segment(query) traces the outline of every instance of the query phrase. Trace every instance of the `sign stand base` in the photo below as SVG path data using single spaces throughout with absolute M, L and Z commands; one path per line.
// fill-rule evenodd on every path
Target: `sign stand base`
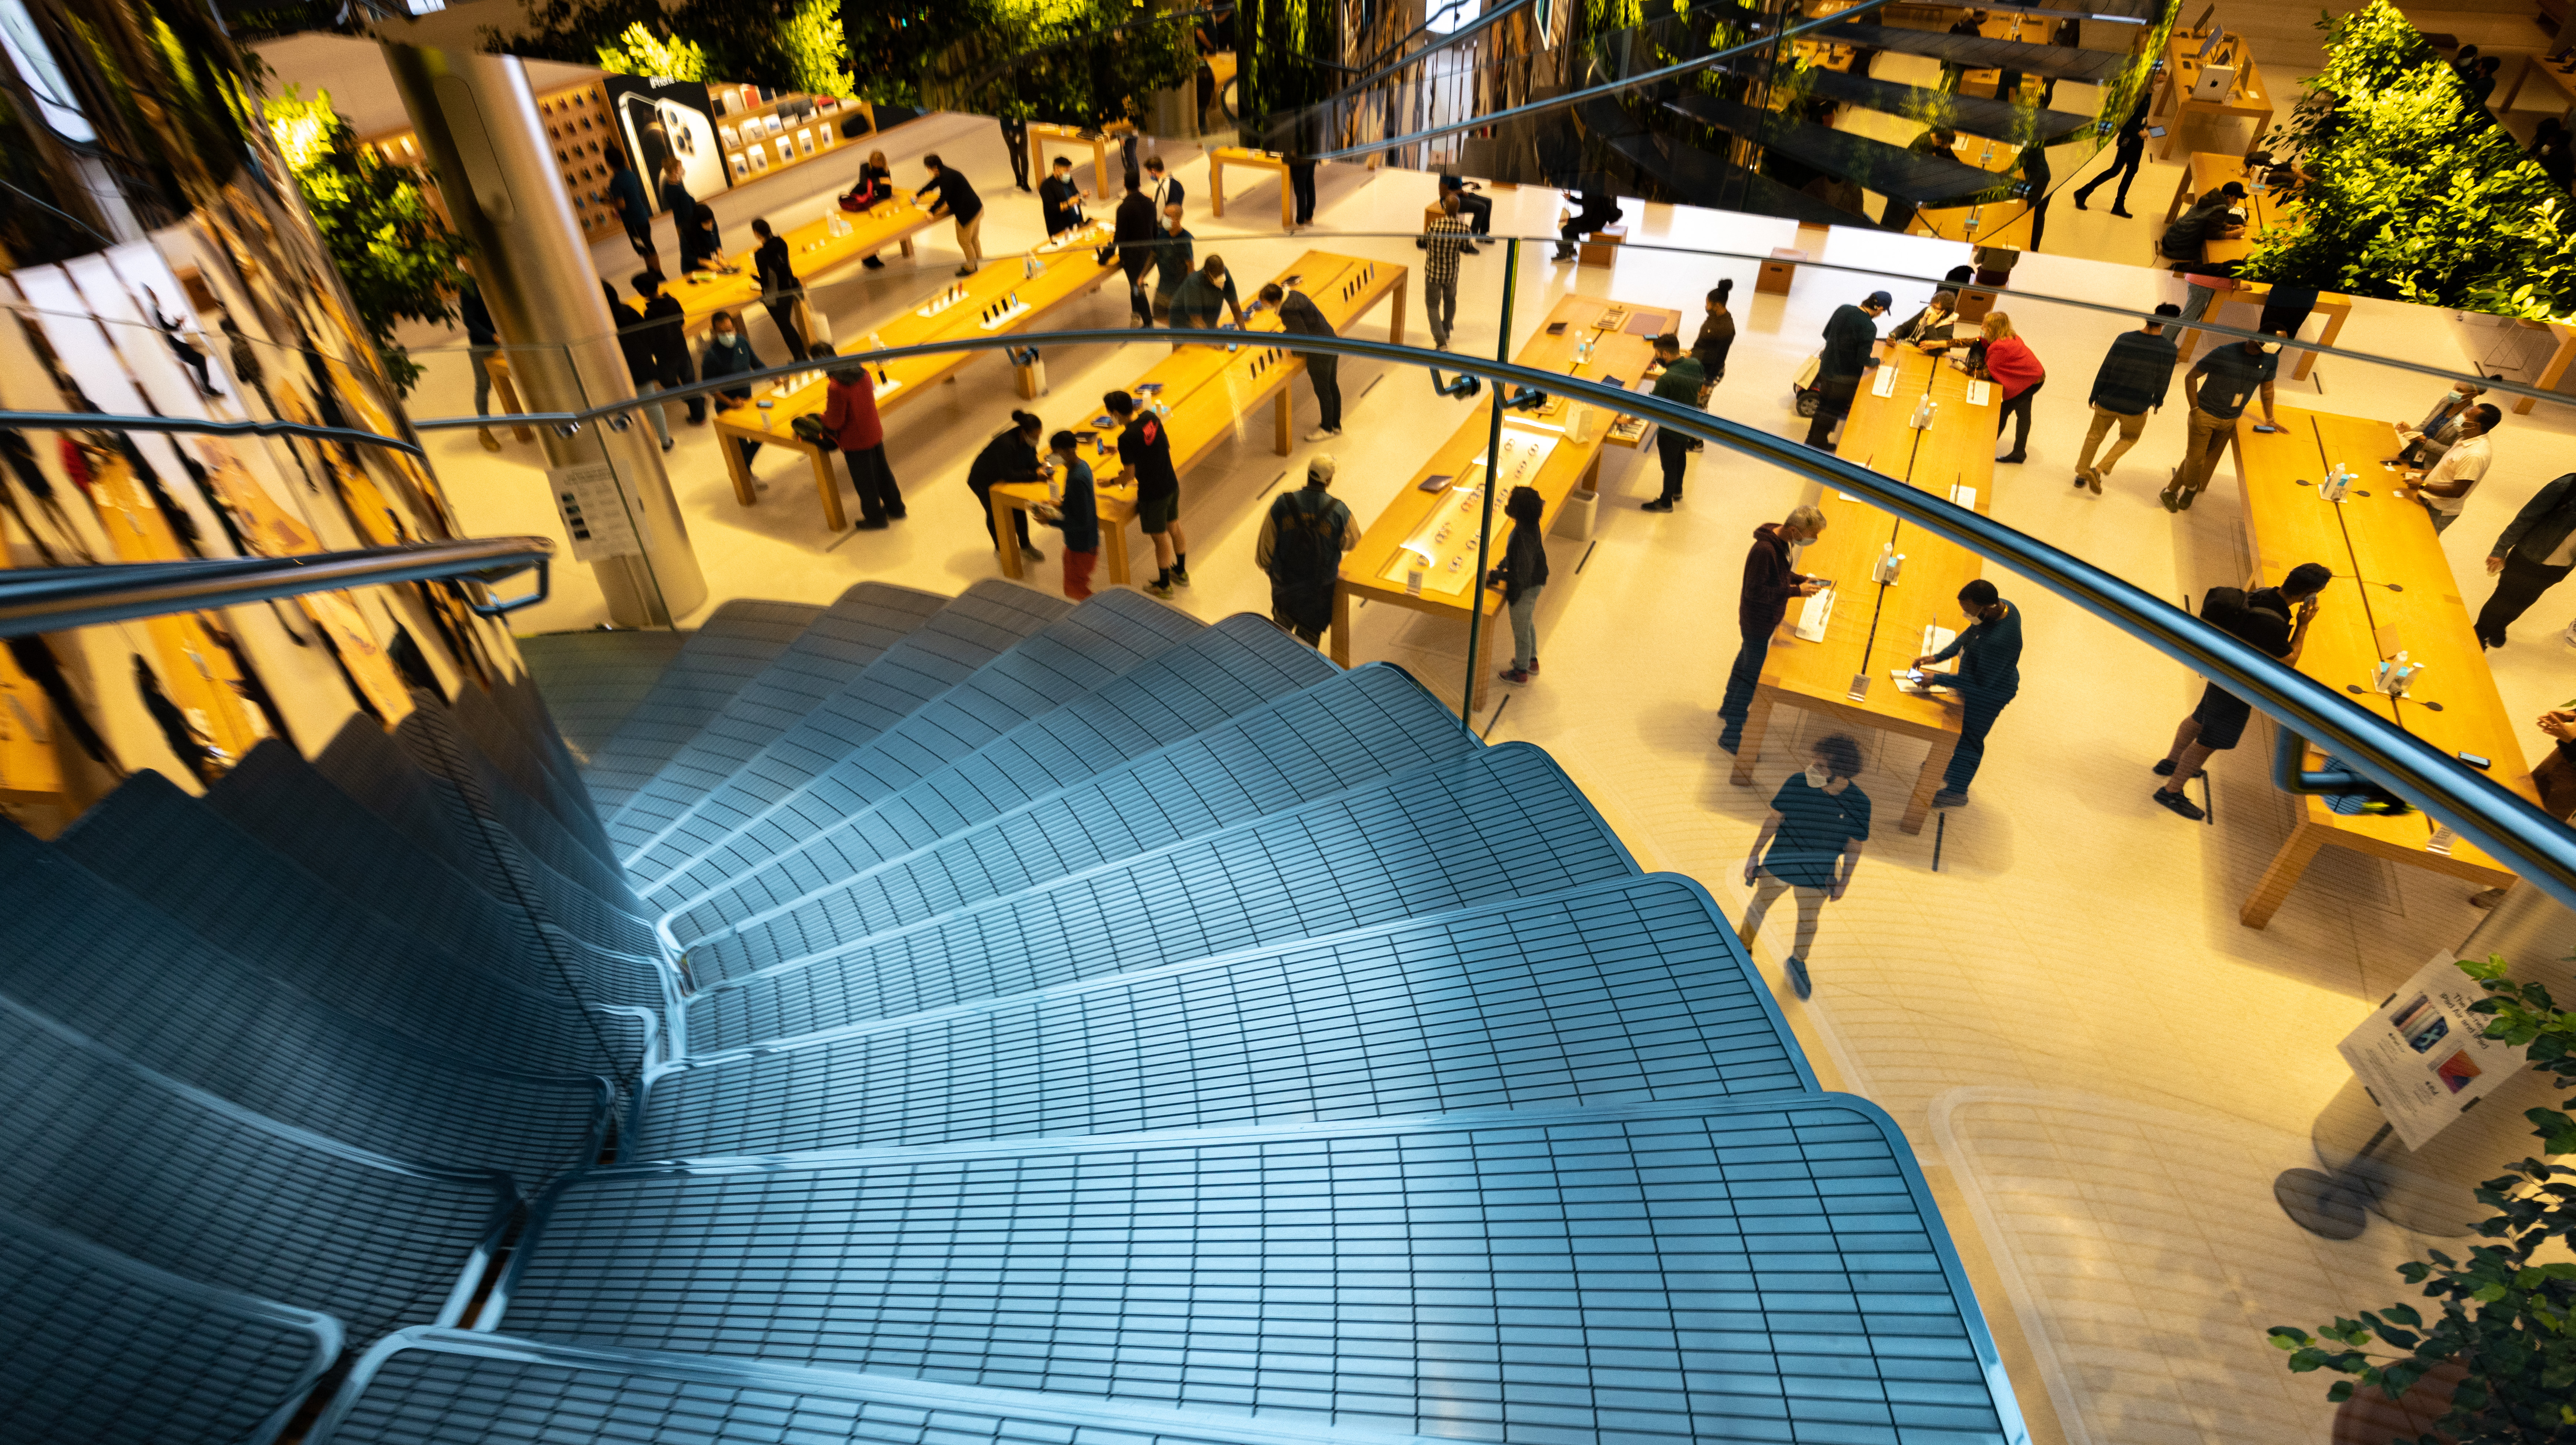
M 2306 1168 L 2290 1169 L 2277 1176 L 2272 1190 L 2277 1203 L 2294 1222 L 2318 1236 L 2338 1240 L 2354 1239 L 2364 1232 L 2374 1194 L 2366 1179 L 2349 1167 L 2337 1175 Z M 2394 1127 L 2383 1123 L 2351 1162 L 2356 1167 L 2392 1135 Z

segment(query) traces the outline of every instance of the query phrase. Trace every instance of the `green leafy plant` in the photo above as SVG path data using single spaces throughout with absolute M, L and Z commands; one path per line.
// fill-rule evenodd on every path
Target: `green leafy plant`
M 332 106 L 328 90 L 307 101 L 293 86 L 262 104 L 263 115 L 294 177 L 316 227 L 391 380 L 400 392 L 407 394 L 422 372 L 395 339 L 396 325 L 404 319 L 443 325 L 454 317 L 452 299 L 464 281 L 462 263 L 471 248 L 431 206 L 414 172 L 387 164 L 360 147 L 352 130 Z
M 2496 1212 L 2477 1227 L 2483 1240 L 2462 1259 L 2436 1249 L 2399 1267 L 2400 1278 L 2420 1289 L 2430 1309 L 2401 1304 L 2337 1320 L 2314 1333 L 2279 1325 L 2268 1332 L 2295 1372 L 2327 1371 L 2352 1376 L 2331 1386 L 2327 1398 L 2340 1403 L 2364 1388 L 2380 1389 L 2392 1400 L 2438 1369 L 2454 1364 L 2465 1370 L 2435 1435 L 2420 1436 L 2412 1445 L 2561 1445 L 2576 1440 L 2576 1264 L 2541 1256 L 2565 1253 L 2576 1233 L 2576 1171 L 2527 1157 L 2478 1187 L 2475 1197 Z M 2508 980 L 2502 958 L 2459 964 L 2489 995 L 2472 1007 L 2491 1019 L 2483 1035 L 2523 1047 L 2534 1068 L 2549 1070 L 2558 1089 L 2576 1089 L 2576 1014 L 2558 1007 L 2545 985 Z M 2549 1154 L 2576 1153 L 2576 1097 L 2525 1112 Z
M 2294 149 L 2310 179 L 2298 195 L 2299 224 L 2265 231 L 2240 272 L 2248 280 L 2301 282 L 2348 293 L 2543 319 L 2576 312 L 2576 267 L 2569 254 L 2566 198 L 2491 118 L 2420 34 L 2387 0 L 2373 0 L 2361 10 L 2319 22 L 2328 39 L 2328 64 L 2309 84 L 2311 93 L 2271 137 L 2276 149 Z
M 641 22 L 635 22 L 619 33 L 614 43 L 595 47 L 599 66 L 608 73 L 701 82 L 708 78 L 703 48 L 684 39 L 664 39 Z

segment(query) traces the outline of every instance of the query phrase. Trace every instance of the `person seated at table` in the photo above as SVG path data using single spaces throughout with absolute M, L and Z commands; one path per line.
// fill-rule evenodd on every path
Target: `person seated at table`
M 681 259 L 683 272 L 712 269 L 723 265 L 722 244 L 715 214 L 711 206 L 705 203 L 697 203 L 694 214 L 681 230 Z
M 1914 345 L 1927 354 L 1939 354 L 1953 344 L 1955 329 L 1959 319 L 1956 312 L 1957 292 L 1946 287 L 1936 291 L 1929 303 L 1889 333 L 1889 341 Z
M 1591 186 L 1581 191 L 1579 211 L 1560 227 L 1560 245 L 1551 258 L 1558 263 L 1577 259 L 1577 241 L 1621 219 L 1623 212 L 1614 194 L 1599 186 Z
M 864 212 L 894 196 L 890 166 L 885 153 L 879 149 L 869 153 L 862 165 L 853 187 L 839 196 L 839 208 L 846 212 Z M 862 260 L 862 265 L 869 270 L 883 269 L 884 263 L 879 255 L 872 252 Z
M 2159 255 L 2172 263 L 2200 262 L 2205 244 L 2212 240 L 2240 238 L 2244 233 L 2244 215 L 2238 208 L 2248 194 L 2242 182 L 2230 181 L 2212 193 L 2204 196 L 2166 228 L 2159 242 Z
M 1490 198 L 1474 193 L 1482 188 L 1460 177 L 1443 174 L 1439 179 L 1439 191 L 1442 196 L 1457 198 L 1460 214 L 1469 222 L 1472 235 L 1482 237 L 1489 234 L 1493 203 Z M 1471 245 L 1465 248 L 1465 254 L 1475 254 L 1475 248 Z
M 1041 202 L 1044 226 L 1048 237 L 1058 236 L 1084 225 L 1082 193 L 1072 178 L 1072 163 L 1070 157 L 1059 155 L 1052 159 L 1050 175 L 1040 182 L 1038 192 Z
M 1170 312 L 1171 324 L 1177 328 L 1215 329 L 1225 311 L 1231 311 L 1236 329 L 1242 330 L 1248 323 L 1234 285 L 1221 257 L 1211 256 L 1174 291 Z
M 747 374 L 762 369 L 765 364 L 754 351 L 737 315 L 731 311 L 716 312 L 710 323 L 709 340 L 701 352 L 698 369 L 701 380 L 712 381 L 722 377 Z M 746 406 L 754 399 L 751 387 L 723 389 L 715 394 L 722 409 Z M 746 468 L 761 444 L 747 439 L 736 439 Z

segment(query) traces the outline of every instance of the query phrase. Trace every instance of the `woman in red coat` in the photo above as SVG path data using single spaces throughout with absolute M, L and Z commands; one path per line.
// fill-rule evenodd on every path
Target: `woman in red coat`
M 857 530 L 879 530 L 906 516 L 905 507 L 885 456 L 882 425 L 875 401 L 873 378 L 864 365 L 850 364 L 827 371 L 826 403 L 821 418 L 826 440 L 841 451 L 862 513 Z M 811 355 L 831 355 L 828 347 L 817 345 Z
M 1985 340 L 1984 367 L 2003 399 L 1998 415 L 1998 436 L 2007 422 L 2018 416 L 2018 425 L 2012 452 L 1996 460 L 2006 463 L 2023 463 L 2032 419 L 2032 399 L 2045 382 L 2045 369 L 2015 330 L 2007 313 L 1996 311 L 1986 315 L 1981 330 Z

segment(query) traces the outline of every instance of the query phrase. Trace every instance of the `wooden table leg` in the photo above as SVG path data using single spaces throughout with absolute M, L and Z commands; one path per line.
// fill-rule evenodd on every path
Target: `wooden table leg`
M 523 415 L 526 410 L 515 390 L 506 360 L 495 357 L 486 359 L 487 370 L 500 397 L 505 411 L 514 415 Z M 514 438 L 524 443 L 536 440 L 534 429 L 522 423 L 513 423 L 511 428 Z
M 1209 185 L 1212 215 L 1221 219 L 1224 212 L 1222 176 L 1225 162 L 1212 153 L 1210 160 L 1210 181 Z
M 2190 196 L 2191 183 L 2193 179 L 2191 169 L 2186 165 L 2179 180 L 2164 222 L 2169 225 L 2178 217 Z
M 756 504 L 756 488 L 748 463 L 734 439 L 719 433 L 718 439 L 723 452 L 723 457 L 738 503 L 747 507 Z
M 1291 454 L 1293 438 L 1293 418 L 1292 387 L 1283 385 L 1277 394 L 1274 403 L 1275 431 L 1274 453 L 1284 457 Z
M 846 524 L 844 511 L 838 495 L 831 450 L 818 446 L 807 446 L 806 450 L 812 465 L 821 503 L 828 529 L 834 532 L 842 531 Z
M 1401 347 L 1405 344 L 1406 316 L 1411 271 L 1408 267 L 1398 278 L 1391 297 L 1390 343 Z
M 2240 912 L 2240 922 L 2249 928 L 2263 929 L 2297 883 L 2326 839 L 2328 830 L 2314 826 L 2302 817 L 2267 868 Z
M 2576 334 L 2562 340 L 2534 383 L 2537 389 L 2554 390 L 2565 377 L 2572 360 L 2576 360 Z M 2517 414 L 2526 414 L 2532 410 L 2536 399 L 2526 396 L 2517 400 L 2514 409 Z
M 1107 555 L 1106 559 L 1108 579 L 1112 584 L 1129 584 L 1132 575 L 1127 538 L 1127 524 L 1124 520 L 1113 523 L 1103 519 L 1102 524 Z
M 1281 192 L 1281 211 L 1283 232 L 1293 232 L 1295 228 L 1293 187 L 1290 183 L 1289 173 L 1283 168 L 1279 173 Z
M 2327 321 L 2320 335 L 2320 343 L 2329 347 L 2335 344 L 2342 328 L 2349 315 L 2349 308 L 2341 312 L 2329 312 Z M 2319 353 L 2311 350 L 2303 350 L 2294 372 L 2294 379 L 2307 379 Z
M 1012 502 L 996 493 L 989 497 L 989 509 L 995 530 L 1002 574 L 1008 579 L 1019 580 L 1025 575 L 1022 552 L 1017 539 L 1016 515 L 1017 509 Z
M 1932 743 L 1899 826 L 1905 834 L 1919 834 L 1927 820 L 1932 799 L 1955 751 L 1958 740 L 1956 734 L 1946 734 Z
M 1471 713 L 1482 710 L 1486 706 L 1494 671 L 1491 664 L 1497 624 L 1504 620 L 1497 608 L 1491 616 L 1484 616 L 1478 630 L 1477 645 L 1470 659 L 1471 680 L 1468 708 Z M 1481 616 L 1485 593 L 1479 591 L 1477 601 Z
M 915 248 L 914 241 L 909 235 L 899 241 L 899 254 L 907 259 L 915 258 Z
M 1346 670 L 1350 665 L 1351 623 L 1351 603 L 1349 590 L 1336 586 L 1328 643 L 1330 660 Z
M 1106 138 L 1093 140 L 1096 193 L 1105 198 L 1111 194 L 1106 159 L 1110 146 Z
M 1770 685 L 1758 684 L 1748 711 L 1747 723 L 1741 735 L 1730 776 L 1730 782 L 1737 786 L 1749 786 L 1753 781 L 1752 767 L 1760 755 L 1763 741 L 1778 697 Z

